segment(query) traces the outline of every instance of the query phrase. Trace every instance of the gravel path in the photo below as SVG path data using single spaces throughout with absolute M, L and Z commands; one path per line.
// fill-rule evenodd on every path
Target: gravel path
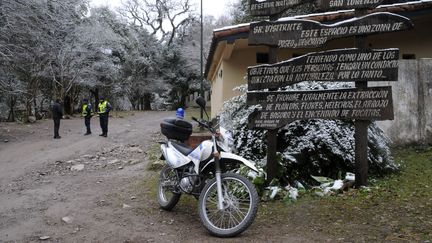
M 224 242 L 228 241 L 209 236 L 201 224 L 194 199 L 188 196 L 183 198 L 173 212 L 160 211 L 154 195 L 155 191 L 153 182 L 157 174 L 147 171 L 146 152 L 159 136 L 159 124 L 162 119 L 173 114 L 166 112 L 138 112 L 131 117 L 110 119 L 108 138 L 99 137 L 100 128 L 97 117 L 92 119 L 93 135 L 83 136 L 85 129 L 83 120 L 76 118 L 69 120 L 62 120 L 60 130 L 61 140 L 52 139 L 52 121 L 48 120 L 29 125 L 0 123 L 0 242 L 37 242 L 41 241 L 54 242 Z M 288 236 L 289 229 L 283 230 L 277 225 L 263 225 L 254 224 L 245 233 L 227 242 L 306 242 L 310 240 Z

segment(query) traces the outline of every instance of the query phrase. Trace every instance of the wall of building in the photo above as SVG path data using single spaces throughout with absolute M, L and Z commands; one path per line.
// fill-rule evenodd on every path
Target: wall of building
M 223 104 L 223 102 L 233 97 L 242 94 L 238 91 L 235 91 L 234 88 L 247 83 L 246 77 L 247 67 L 257 65 L 256 60 L 256 52 L 268 52 L 268 47 L 248 47 L 244 44 L 244 40 L 240 40 L 235 44 L 246 48 L 241 47 L 233 51 L 229 59 L 223 61 L 216 73 L 216 77 L 212 84 L 211 111 L 212 117 L 216 116 L 221 111 Z
M 402 145 L 414 143 L 432 143 L 432 59 L 421 59 L 417 60 L 401 60 L 399 67 L 399 82 L 370 82 L 370 86 L 380 86 L 391 85 L 393 90 L 394 113 L 395 119 L 391 121 L 381 121 L 377 123 L 389 137 L 395 145 Z
M 220 110 L 221 110 L 224 100 L 223 92 L 219 92 L 223 90 L 223 65 L 222 63 L 219 67 L 215 76 L 215 78 L 212 82 L 211 102 L 211 117 L 215 117 Z

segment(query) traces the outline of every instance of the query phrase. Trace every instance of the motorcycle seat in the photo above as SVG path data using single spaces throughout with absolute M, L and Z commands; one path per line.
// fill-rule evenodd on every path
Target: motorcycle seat
M 181 153 L 186 156 L 190 154 L 190 153 L 194 150 L 185 144 L 173 142 L 170 143 L 173 145 L 174 149 L 175 148 Z

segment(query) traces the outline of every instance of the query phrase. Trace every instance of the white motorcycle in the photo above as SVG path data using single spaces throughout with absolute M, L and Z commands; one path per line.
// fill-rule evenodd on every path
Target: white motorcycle
M 220 237 L 232 237 L 238 235 L 249 227 L 256 216 L 258 207 L 258 195 L 255 187 L 249 180 L 238 174 L 230 172 L 242 164 L 258 172 L 253 163 L 237 155 L 230 153 L 229 142 L 230 138 L 224 129 L 216 130 L 210 121 L 199 121 L 195 118 L 191 118 L 201 126 L 211 132 L 213 139 L 204 141 L 197 147 L 193 149 L 182 143 L 189 138 L 192 132 L 192 126 L 189 122 L 179 119 L 165 119 L 161 124 L 162 133 L 167 137 L 166 141 L 161 143 L 162 158 L 166 160 L 166 164 L 160 174 L 157 197 L 161 208 L 168 211 L 174 208 L 183 193 L 192 195 L 199 199 L 199 215 L 204 226 L 211 234 Z M 205 100 L 200 96 L 196 101 L 201 108 L 205 109 Z

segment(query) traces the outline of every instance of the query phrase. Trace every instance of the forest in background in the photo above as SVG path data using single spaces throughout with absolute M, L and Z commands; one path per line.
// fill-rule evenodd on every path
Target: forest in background
M 71 114 L 77 109 L 83 98 L 88 98 L 94 103 L 98 102 L 100 96 L 106 96 L 117 110 L 142 110 L 186 107 L 186 100 L 189 95 L 200 90 L 201 77 L 200 72 L 200 32 L 201 28 L 199 6 L 192 4 L 191 0 L 125 0 L 120 8 L 115 10 L 105 7 L 90 8 L 89 0 L 1 0 L 0 4 L 0 121 L 13 121 L 18 120 L 26 122 L 49 116 L 50 105 L 56 98 L 63 101 L 65 113 Z M 212 16 L 203 16 L 203 59 L 205 64 L 212 37 L 212 30 L 227 25 L 249 22 L 264 19 L 260 17 L 252 17 L 248 10 L 248 0 L 236 0 L 229 5 L 225 14 L 217 19 Z M 317 12 L 312 2 L 285 11 L 281 16 L 292 16 Z M 204 90 L 210 90 L 210 83 L 204 79 Z
M 88 98 L 96 104 L 102 95 L 109 99 L 116 109 L 125 110 L 131 109 L 142 110 L 150 110 L 152 102 L 168 103 L 175 107 L 184 107 L 187 95 L 200 90 L 200 17 L 197 6 L 192 5 L 190 0 L 126 0 L 121 7 L 115 10 L 105 7 L 91 8 L 88 0 L 1 0 L 0 5 L 0 121 L 28 121 L 42 118 L 49 114 L 50 106 L 53 100 L 59 99 L 63 102 L 65 113 L 72 114 L 79 106 L 83 98 Z M 203 16 L 204 56 L 205 61 L 214 28 L 230 24 L 232 19 L 224 16 L 216 19 L 212 16 Z M 205 89 L 209 89 L 209 83 L 204 81 Z

